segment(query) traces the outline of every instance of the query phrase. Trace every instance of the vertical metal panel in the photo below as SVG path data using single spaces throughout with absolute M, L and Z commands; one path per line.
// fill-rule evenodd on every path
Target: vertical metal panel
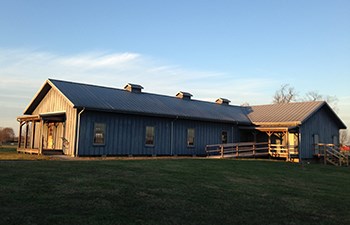
M 167 155 L 171 155 L 171 149 L 173 149 L 173 155 L 205 155 L 205 145 L 210 144 L 216 144 L 221 142 L 221 131 L 226 130 L 230 139 L 237 139 L 238 133 L 238 129 L 236 125 L 222 123 L 206 122 L 187 120 L 144 116 L 111 113 L 87 111 L 81 116 L 81 128 L 79 148 L 79 155 Z M 106 123 L 106 143 L 102 146 L 97 146 L 93 145 L 94 122 Z M 155 142 L 154 146 L 145 146 L 145 126 L 155 126 Z M 195 128 L 195 147 L 187 147 L 187 128 Z M 173 121 L 173 134 L 174 140 L 171 142 L 171 124 Z M 173 142 L 173 148 L 170 147 Z
M 301 145 L 300 143 L 301 158 L 305 159 L 313 157 L 314 151 L 314 139 L 313 135 L 318 133 L 320 143 L 332 143 L 333 136 L 339 136 L 339 128 L 329 112 L 325 107 L 323 107 L 304 123 L 301 127 L 302 134 L 301 135 Z

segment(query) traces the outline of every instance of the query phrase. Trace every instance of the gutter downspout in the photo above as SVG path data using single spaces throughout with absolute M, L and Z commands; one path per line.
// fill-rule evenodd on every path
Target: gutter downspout
M 238 121 L 234 121 L 236 122 L 236 130 L 239 132 L 237 134 L 239 135 L 236 135 L 237 139 L 235 142 L 234 137 L 235 137 L 234 132 L 234 126 L 232 126 L 231 130 L 232 128 L 232 135 L 231 133 L 232 137 L 232 143 L 239 142 L 240 142 L 240 131 L 238 127 L 239 124 Z
M 170 145 L 171 145 L 170 148 L 170 154 L 172 157 L 173 153 L 173 145 L 174 133 L 173 128 L 174 130 L 174 123 L 178 118 L 178 117 L 177 115 L 175 119 L 171 121 L 171 130 Z
M 77 128 L 76 141 L 76 145 L 74 155 L 76 158 L 78 155 L 79 144 L 80 128 L 80 123 L 81 115 L 85 110 L 85 106 L 78 114 Z

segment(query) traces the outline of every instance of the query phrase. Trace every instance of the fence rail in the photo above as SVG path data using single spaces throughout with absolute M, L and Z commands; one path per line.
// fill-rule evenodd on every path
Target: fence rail
M 252 142 L 245 142 L 243 143 L 233 143 L 223 144 L 207 145 L 205 150 L 207 154 L 208 157 L 218 157 L 222 158 L 229 157 L 246 157 L 265 156 L 269 155 L 269 147 L 267 142 L 258 143 Z

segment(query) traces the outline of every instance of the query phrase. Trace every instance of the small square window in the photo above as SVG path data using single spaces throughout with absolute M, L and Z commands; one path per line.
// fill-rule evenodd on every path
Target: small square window
M 195 142 L 194 143 L 195 139 L 195 129 L 193 128 L 188 128 L 187 131 L 187 146 L 189 147 L 193 147 Z
M 148 145 L 154 145 L 155 132 L 155 128 L 152 126 L 146 126 L 146 131 L 145 144 Z
M 104 145 L 105 143 L 105 136 L 106 124 L 102 123 L 95 123 L 94 126 L 94 135 L 93 144 L 96 145 Z

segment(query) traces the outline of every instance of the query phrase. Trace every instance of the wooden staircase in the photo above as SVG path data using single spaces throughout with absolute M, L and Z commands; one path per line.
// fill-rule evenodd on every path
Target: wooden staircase
M 315 150 L 316 156 L 317 156 L 322 159 L 323 159 L 324 164 L 330 164 L 336 166 L 349 166 L 349 156 L 344 154 L 340 152 L 340 150 L 338 146 L 333 144 L 326 144 L 320 143 L 315 145 Z

